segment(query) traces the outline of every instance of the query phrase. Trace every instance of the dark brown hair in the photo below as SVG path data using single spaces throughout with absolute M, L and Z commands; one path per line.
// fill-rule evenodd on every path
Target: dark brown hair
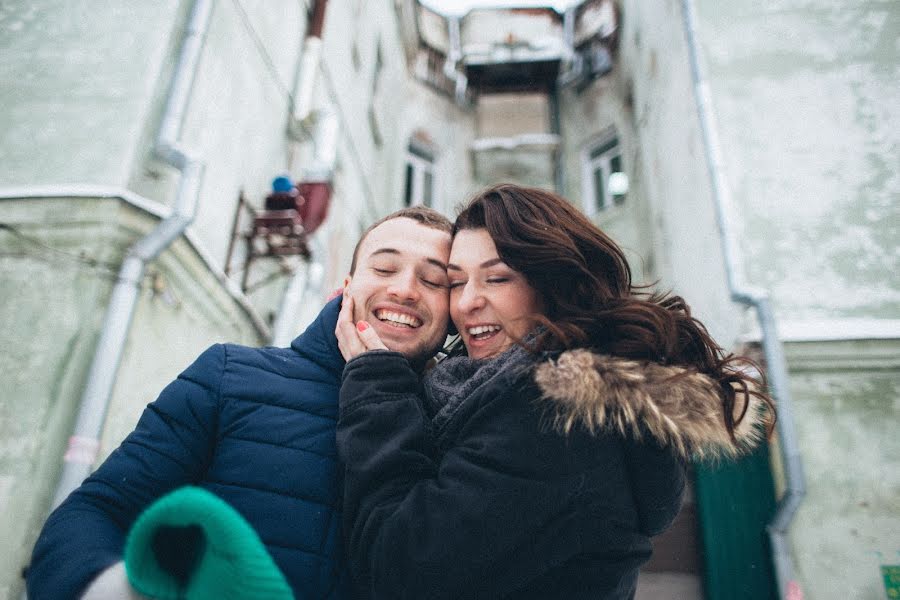
M 648 292 L 646 287 L 633 285 L 631 271 L 624 254 L 617 244 L 566 200 L 548 191 L 509 184 L 503 184 L 486 189 L 472 198 L 459 214 L 453 228 L 454 235 L 461 230 L 486 229 L 496 246 L 500 258 L 509 266 L 522 274 L 543 300 L 544 313 L 533 317 L 546 328 L 529 347 L 535 351 L 560 350 L 583 347 L 610 355 L 685 367 L 705 374 L 720 383 L 724 423 L 731 437 L 748 409 L 750 394 L 759 398 L 767 404 L 767 423 L 770 429 L 774 420 L 774 403 L 763 391 L 764 383 L 755 379 L 751 372 L 761 373 L 749 359 L 728 354 L 713 340 L 703 324 L 693 317 L 687 304 L 679 296 Z M 743 405 L 736 407 L 739 398 Z
M 431 208 L 417 205 L 398 210 L 376 221 L 365 230 L 360 237 L 354 249 L 349 274 L 353 275 L 355 271 L 359 249 L 361 245 L 370 232 L 380 225 L 388 221 L 399 218 L 406 218 L 414 220 L 424 226 L 448 233 L 452 232 L 453 224 L 448 218 L 439 212 Z

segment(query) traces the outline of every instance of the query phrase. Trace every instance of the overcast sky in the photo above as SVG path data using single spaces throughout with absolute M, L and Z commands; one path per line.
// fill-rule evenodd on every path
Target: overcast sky
M 570 5 L 576 3 L 580 0 L 419 0 L 424 4 L 436 10 L 445 14 L 463 14 L 474 7 L 506 7 L 510 6 L 525 7 L 544 7 L 549 6 L 561 11 Z

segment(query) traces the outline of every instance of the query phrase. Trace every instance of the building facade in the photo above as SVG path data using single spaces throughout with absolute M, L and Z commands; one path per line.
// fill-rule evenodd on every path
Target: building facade
M 7 560 L 0 571 L 0 597 L 18 598 L 30 549 L 58 489 L 64 457 L 95 465 L 126 435 L 147 403 L 210 343 L 287 344 L 344 277 L 357 236 L 369 222 L 406 204 L 426 203 L 446 213 L 483 185 L 509 180 L 557 189 L 624 246 L 637 278 L 683 295 L 723 347 L 770 358 L 754 307 L 735 301 L 735 288 L 758 290 L 771 302 L 786 374 L 788 416 L 768 449 L 738 465 L 697 465 L 690 499 L 641 580 L 640 597 L 705 598 L 881 598 L 900 559 L 900 446 L 895 433 L 900 395 L 900 288 L 897 247 L 900 148 L 899 5 L 894 1 L 725 3 L 702 0 L 584 0 L 561 12 L 546 8 L 481 9 L 453 17 L 413 0 L 279 1 L 168 0 L 146 4 L 37 1 L 0 7 L 0 307 L 0 385 L 0 537 Z M 288 251 L 263 230 L 271 181 L 280 175 L 322 193 L 327 216 L 315 230 L 294 235 L 303 252 Z M 778 554 L 766 531 L 785 499 L 800 491 Z M 82 439 L 85 402 L 95 403 L 95 445 Z

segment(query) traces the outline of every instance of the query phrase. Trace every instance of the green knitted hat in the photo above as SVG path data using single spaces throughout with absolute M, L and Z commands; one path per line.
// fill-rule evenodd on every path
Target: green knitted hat
M 144 595 L 165 600 L 198 600 L 253 599 L 292 600 L 293 595 L 290 587 L 251 525 L 234 509 L 220 498 L 201 488 L 188 486 L 178 489 L 154 502 L 139 516 L 129 532 L 125 548 L 125 567 L 131 586 Z

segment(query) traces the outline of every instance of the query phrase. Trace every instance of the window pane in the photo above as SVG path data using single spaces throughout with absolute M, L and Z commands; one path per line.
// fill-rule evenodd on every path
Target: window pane
M 408 207 L 412 205 L 412 194 L 413 180 L 414 170 L 412 164 L 407 163 L 406 168 L 405 186 L 404 199 L 404 205 Z
M 590 152 L 590 158 L 592 159 L 596 158 L 613 149 L 618 146 L 618 140 L 615 136 L 607 141 L 599 144 L 593 147 Z
M 410 143 L 408 149 L 409 153 L 422 159 L 428 162 L 433 162 L 434 158 L 433 153 L 419 144 Z
M 611 172 L 622 172 L 622 163 L 620 154 L 615 154 L 617 155 L 612 156 L 610 160 Z
M 602 210 L 606 208 L 605 201 L 605 176 L 604 169 L 599 167 L 594 169 L 593 174 L 594 181 L 595 205 L 598 210 Z
M 424 173 L 423 189 L 422 196 L 422 204 L 428 207 L 432 207 L 433 185 L 433 176 L 430 170 L 426 170 Z
M 610 167 L 612 173 L 618 173 L 623 171 L 622 165 L 621 154 L 617 154 L 612 156 L 610 160 Z M 619 195 L 613 195 L 612 198 L 615 205 L 620 205 L 624 203 L 625 199 L 625 194 Z

